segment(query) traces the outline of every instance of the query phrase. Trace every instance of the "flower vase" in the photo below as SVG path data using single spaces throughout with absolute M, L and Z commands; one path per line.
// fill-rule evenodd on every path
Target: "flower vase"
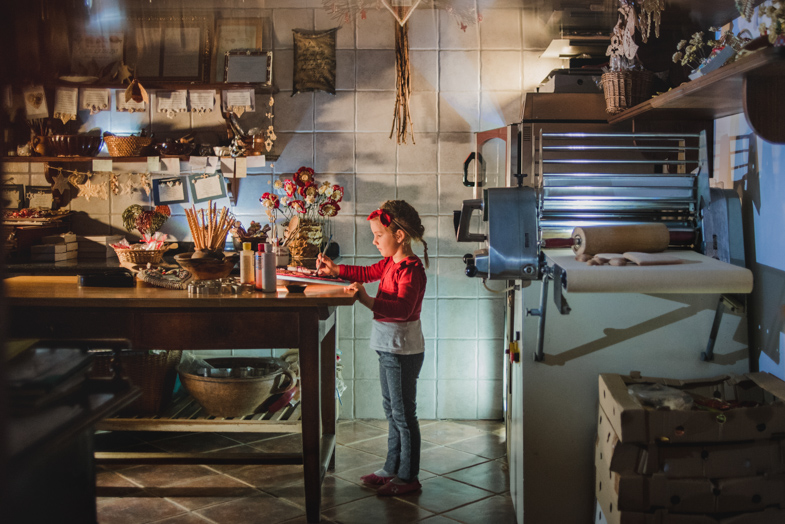
M 323 224 L 304 220 L 300 222 L 300 228 L 293 233 L 293 238 L 289 241 L 288 246 L 291 259 L 290 265 L 304 267 L 310 269 L 315 269 L 317 257 L 320 251 L 323 240 Z

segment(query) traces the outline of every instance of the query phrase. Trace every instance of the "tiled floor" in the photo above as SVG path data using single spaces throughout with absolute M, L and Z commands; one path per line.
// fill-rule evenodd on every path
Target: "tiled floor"
M 420 480 L 423 486 L 422 492 L 397 498 L 376 497 L 374 489 L 363 485 L 358 477 L 382 467 L 386 450 L 386 420 L 339 421 L 337 430 L 336 469 L 327 474 L 322 487 L 322 522 L 353 524 L 415 523 L 444 524 L 459 522 L 469 524 L 515 524 L 515 516 L 509 492 L 503 421 L 420 421 L 423 439 Z M 306 523 L 301 466 L 281 466 L 127 465 L 123 466 L 97 466 L 98 521 L 102 524 L 203 524 Z M 267 451 L 290 452 L 299 450 L 301 435 L 214 433 L 179 434 L 147 432 L 115 433 L 98 433 L 95 444 L 100 451 L 164 451 L 168 452 L 234 450 L 245 452 L 253 448 Z

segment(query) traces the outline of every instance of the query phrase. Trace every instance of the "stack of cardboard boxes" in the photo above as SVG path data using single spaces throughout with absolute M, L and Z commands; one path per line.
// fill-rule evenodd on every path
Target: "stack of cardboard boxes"
M 767 373 L 750 373 L 745 375 L 686 381 L 611 374 L 600 374 L 598 426 L 595 455 L 597 509 L 593 520 L 598 524 L 785 524 L 785 382 Z M 630 385 L 661 384 L 687 395 L 688 404 L 677 409 L 650 406 Z
M 30 246 L 32 262 L 62 262 L 77 259 L 78 253 L 78 244 L 76 235 L 72 233 L 64 233 L 62 234 L 45 236 L 41 238 L 41 244 Z

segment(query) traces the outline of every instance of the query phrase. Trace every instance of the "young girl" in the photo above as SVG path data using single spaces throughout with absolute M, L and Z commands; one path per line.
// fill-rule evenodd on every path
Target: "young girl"
M 420 320 L 420 315 L 426 284 L 425 267 L 411 249 L 411 240 L 423 242 L 426 269 L 428 265 L 427 243 L 423 240 L 424 229 L 417 211 L 403 200 L 391 200 L 383 203 L 380 208 L 368 215 L 374 243 L 384 259 L 370 266 L 338 265 L 328 258 L 320 255 L 320 274 L 337 276 L 354 282 L 346 288 L 347 292 L 357 292 L 360 303 L 374 311 L 370 346 L 378 355 L 383 406 L 389 425 L 387 458 L 383 468 L 360 478 L 365 484 L 381 486 L 376 494 L 386 496 L 401 495 L 419 490 L 421 486 L 418 479 L 421 443 L 421 436 L 416 411 L 416 382 L 424 360 L 424 342 Z M 364 288 L 363 283 L 380 281 L 376 297 L 371 297 Z

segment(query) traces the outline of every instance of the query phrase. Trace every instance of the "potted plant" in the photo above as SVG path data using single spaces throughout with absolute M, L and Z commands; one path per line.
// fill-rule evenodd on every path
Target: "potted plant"
M 609 68 L 602 76 L 601 84 L 606 98 L 606 111 L 611 114 L 616 114 L 645 100 L 650 95 L 653 73 L 644 69 L 637 55 L 639 45 L 635 41 L 636 30 L 643 44 L 647 42 L 653 25 L 655 37 L 659 37 L 661 14 L 664 9 L 664 0 L 620 0 L 619 18 L 611 33 L 611 42 L 605 54 L 609 57 Z

